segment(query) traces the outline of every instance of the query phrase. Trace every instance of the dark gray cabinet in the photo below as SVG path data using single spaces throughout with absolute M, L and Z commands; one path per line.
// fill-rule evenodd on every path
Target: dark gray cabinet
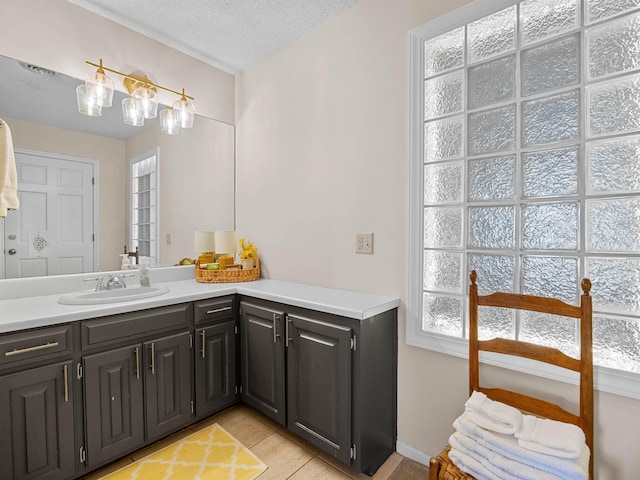
M 237 331 L 238 333 L 235 296 L 229 296 L 214 299 L 195 302 L 194 312 L 195 334 L 195 397 L 196 415 L 198 419 L 205 417 L 233 404 L 238 400 L 237 389 L 238 385 L 237 378 Z
M 397 324 L 396 309 L 358 320 L 234 294 L 224 296 L 0 335 L 0 479 L 63 480 L 82 477 L 87 473 L 242 400 L 311 443 L 356 470 L 372 475 L 395 449 L 396 427 Z
M 287 385 L 288 389 L 287 402 L 287 423 L 289 430 L 315 445 L 321 444 L 323 449 L 342 462 L 349 464 L 351 459 L 351 384 L 352 330 L 347 327 L 327 323 L 295 315 L 287 315 L 288 330 L 287 347 Z
M 144 411 L 142 357 L 142 344 L 136 344 L 87 356 L 83 359 L 85 403 L 86 465 L 92 467 L 131 451 L 144 443 Z
M 82 322 L 81 328 L 83 349 L 88 352 L 82 357 L 82 375 L 84 387 L 86 445 L 83 453 L 85 465 L 90 468 L 104 464 L 191 423 L 192 419 L 191 345 L 192 341 L 188 327 L 192 309 L 191 304 L 182 304 L 139 312 L 123 314 Z
M 241 330 L 241 364 L 242 400 L 280 423 L 293 432 L 334 457 L 359 471 L 372 475 L 395 449 L 397 414 L 397 320 L 395 309 L 362 320 L 358 320 L 252 298 L 245 298 L 240 302 Z
M 244 300 L 241 304 L 241 370 L 242 400 L 247 404 L 283 425 L 286 423 L 285 396 L 285 374 L 284 323 L 285 316 L 282 310 L 270 308 L 267 304 L 255 304 Z
M 145 367 L 145 411 L 147 440 L 153 440 L 173 431 L 190 423 L 191 411 L 191 377 L 190 350 L 190 337 L 189 332 L 182 332 L 174 335 L 145 342 L 144 349 L 148 360 Z
M 0 377 L 0 468 L 0 479 L 37 479 L 54 480 L 70 478 L 75 473 L 74 414 L 73 390 L 71 375 L 72 361 L 67 361 L 6 375 Z

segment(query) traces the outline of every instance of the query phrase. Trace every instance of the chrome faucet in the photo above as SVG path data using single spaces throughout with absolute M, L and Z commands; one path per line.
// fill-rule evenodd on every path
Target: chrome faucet
M 126 277 L 133 277 L 135 274 L 121 274 L 119 275 L 110 275 L 106 284 L 106 288 L 107 290 L 123 288 L 127 288 L 125 280 Z

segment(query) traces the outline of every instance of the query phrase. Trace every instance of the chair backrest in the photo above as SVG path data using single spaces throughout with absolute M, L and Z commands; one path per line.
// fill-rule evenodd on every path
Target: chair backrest
M 581 285 L 583 292 L 579 306 L 570 305 L 558 299 L 511 293 L 498 292 L 483 296 L 478 295 L 477 274 L 473 270 L 470 275 L 469 302 L 469 395 L 475 390 L 482 392 L 493 400 L 502 402 L 538 416 L 578 425 L 584 431 L 587 444 L 591 451 L 589 476 L 593 479 L 593 371 L 592 348 L 592 299 L 590 295 L 591 283 L 589 279 L 583 279 Z M 520 393 L 502 388 L 482 388 L 479 384 L 479 351 L 486 351 L 532 359 L 575 371 L 579 373 L 580 406 L 578 415 L 573 414 L 556 404 Z M 580 359 L 573 358 L 554 348 L 511 339 L 499 338 L 488 340 L 478 340 L 478 306 L 490 306 L 547 313 L 580 319 Z

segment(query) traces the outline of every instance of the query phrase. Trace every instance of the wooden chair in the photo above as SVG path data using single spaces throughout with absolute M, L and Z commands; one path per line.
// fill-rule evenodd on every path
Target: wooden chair
M 470 275 L 469 302 L 469 396 L 475 390 L 483 393 L 493 400 L 505 403 L 526 412 L 543 417 L 577 425 L 584 431 L 587 444 L 591 452 L 588 478 L 593 479 L 593 373 L 592 350 L 592 299 L 590 295 L 591 283 L 589 279 L 583 279 L 581 285 L 583 292 L 579 306 L 574 306 L 554 298 L 499 292 L 479 297 L 476 283 L 477 275 L 473 270 Z M 573 414 L 553 403 L 502 388 L 484 388 L 479 385 L 479 350 L 532 359 L 579 372 L 579 385 L 580 397 L 579 415 Z M 510 339 L 499 338 L 483 341 L 478 340 L 478 306 L 490 306 L 532 311 L 565 316 L 580 319 L 580 358 L 576 359 L 566 355 L 557 349 Z M 449 444 L 439 455 L 430 459 L 429 480 L 453 480 L 474 478 L 459 470 L 448 457 Z

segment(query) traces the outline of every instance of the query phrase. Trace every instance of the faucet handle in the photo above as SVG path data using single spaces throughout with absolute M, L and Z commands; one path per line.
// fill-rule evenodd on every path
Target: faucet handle
M 135 277 L 135 275 L 134 273 L 130 273 L 128 274 L 121 274 L 120 277 L 122 285 L 123 288 L 127 288 L 127 285 L 124 278 Z
M 109 278 L 107 282 L 107 288 L 127 288 L 126 281 L 125 283 L 125 278 L 135 276 L 135 274 L 132 273 L 128 274 L 123 274 L 109 275 Z
M 104 283 L 102 275 L 97 277 L 85 278 L 84 281 L 85 283 L 91 281 L 97 281 L 97 284 L 95 288 L 95 291 L 99 291 L 105 289 L 106 287 Z

